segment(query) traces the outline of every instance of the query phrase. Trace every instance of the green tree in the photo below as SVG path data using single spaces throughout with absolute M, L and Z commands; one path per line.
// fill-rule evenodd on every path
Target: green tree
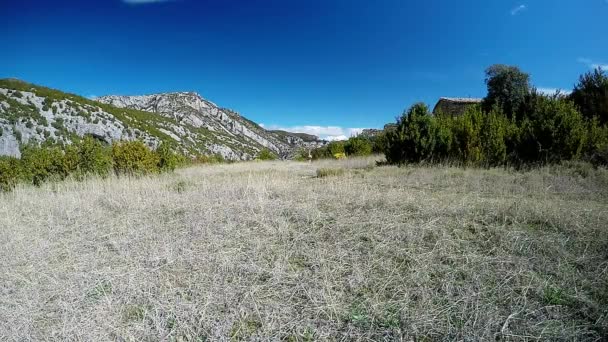
M 521 71 L 518 67 L 499 64 L 495 64 L 486 69 L 486 77 L 485 81 L 488 93 L 484 101 L 484 111 L 489 112 L 494 106 L 498 105 L 503 111 L 509 117 L 518 111 L 530 89 L 529 82 L 529 75 Z
M 608 123 L 608 76 L 601 68 L 597 68 L 592 72 L 588 72 L 580 76 L 578 84 L 577 83 L 570 97 L 579 108 L 583 116 L 589 119 L 596 117 L 598 118 L 600 124 L 604 124 Z
M 369 139 L 362 137 L 351 137 L 345 142 L 344 147 L 344 151 L 346 155 L 353 156 L 361 156 L 370 155 L 372 152 L 372 144 Z
M 388 163 L 418 162 L 426 159 L 432 156 L 434 141 L 432 133 L 433 127 L 432 118 L 427 106 L 423 103 L 416 103 L 405 112 L 398 120 L 396 129 L 390 131 L 387 135 L 387 143 L 385 153 Z

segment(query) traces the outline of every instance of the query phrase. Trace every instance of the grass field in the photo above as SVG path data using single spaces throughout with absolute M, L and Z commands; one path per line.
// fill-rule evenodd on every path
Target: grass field
M 608 332 L 608 171 L 578 166 L 549 167 L 524 172 L 436 167 L 375 167 L 372 159 L 313 162 L 259 162 L 193 167 L 172 174 L 138 179 L 112 179 L 47 184 L 40 188 L 19 187 L 12 193 L 0 194 L 0 340 L 177 341 L 266 340 L 304 341 L 321 340 L 402 340 L 406 341 L 481 340 L 534 341 L 539 340 L 606 341 Z

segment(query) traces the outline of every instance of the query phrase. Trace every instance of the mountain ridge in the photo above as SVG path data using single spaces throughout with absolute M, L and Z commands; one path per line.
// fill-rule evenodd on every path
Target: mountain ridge
M 138 95 L 108 95 L 90 99 L 14 79 L 0 79 L 0 155 L 20 156 L 19 146 L 29 143 L 53 143 L 68 144 L 89 134 L 108 143 L 120 140 L 141 140 L 154 149 L 162 141 L 167 141 L 178 148 L 184 155 L 218 155 L 227 160 L 251 160 L 264 148 L 285 159 L 293 157 L 300 148 L 311 148 L 323 146 L 326 142 L 297 134 L 270 131 L 232 110 L 220 107 L 195 92 L 187 91 Z

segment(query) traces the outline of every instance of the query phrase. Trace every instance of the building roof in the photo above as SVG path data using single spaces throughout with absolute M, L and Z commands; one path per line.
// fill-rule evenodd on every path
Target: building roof
M 442 97 L 438 100 L 441 101 L 447 101 L 457 103 L 480 103 L 484 100 L 481 98 L 456 98 Z
M 464 113 L 468 107 L 481 103 L 484 100 L 480 98 L 455 98 L 441 97 L 436 104 L 433 109 L 433 114 L 441 113 L 455 115 L 460 115 Z

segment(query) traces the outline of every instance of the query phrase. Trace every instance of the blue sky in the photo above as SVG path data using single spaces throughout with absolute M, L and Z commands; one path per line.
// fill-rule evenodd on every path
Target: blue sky
M 114 94 L 143 94 L 172 91 L 196 91 L 218 105 L 231 108 L 266 127 L 291 129 L 327 136 L 348 136 L 359 128 L 383 127 L 414 102 L 422 101 L 432 106 L 440 96 L 461 97 L 482 97 L 485 93 L 483 69 L 494 63 L 515 64 L 531 74 L 533 84 L 540 88 L 571 89 L 580 74 L 597 65 L 608 65 L 608 0 L 439 0 L 417 1 L 395 0 L 175 0 L 171 1 L 131 0 L 74 0 L 18 1 L 0 0 L 0 77 L 13 77 L 87 96 Z

